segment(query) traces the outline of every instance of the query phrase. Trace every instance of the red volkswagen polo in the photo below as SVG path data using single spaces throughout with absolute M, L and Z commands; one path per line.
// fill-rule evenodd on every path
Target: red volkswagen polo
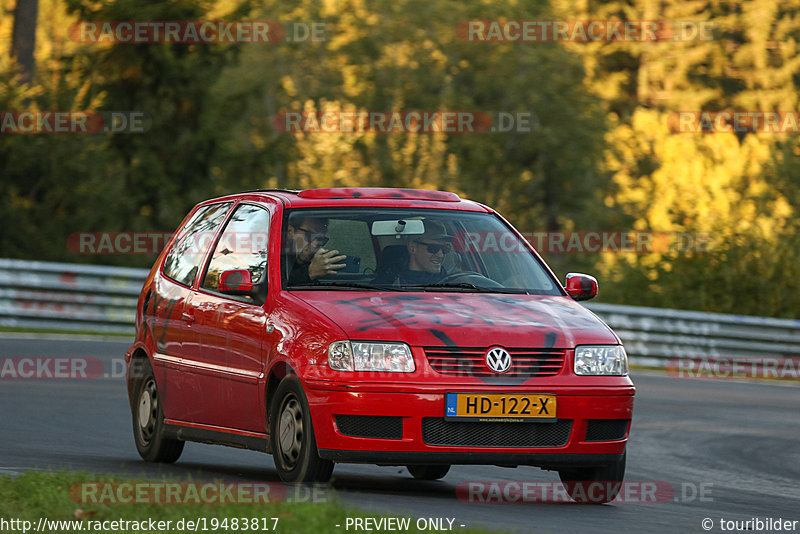
M 405 465 L 415 479 L 443 478 L 453 464 L 529 465 L 557 471 L 569 491 L 580 481 L 622 481 L 635 388 L 627 374 L 627 358 L 620 340 L 606 324 L 577 302 L 595 296 L 598 284 L 590 275 L 568 274 L 563 288 L 535 250 L 508 222 L 488 207 L 447 192 L 381 188 L 342 188 L 299 191 L 256 191 L 223 197 L 198 204 L 187 216 L 148 275 L 138 303 L 136 340 L 126 355 L 135 446 L 146 461 L 175 462 L 187 440 L 272 452 L 279 477 L 286 482 L 328 481 L 336 462 Z M 616 489 L 594 497 L 596 503 L 614 499 Z

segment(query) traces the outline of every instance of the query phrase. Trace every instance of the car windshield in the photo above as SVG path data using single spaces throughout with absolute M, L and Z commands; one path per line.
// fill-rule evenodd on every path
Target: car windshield
M 558 283 L 515 233 L 499 218 L 493 214 L 448 210 L 380 208 L 292 209 L 284 220 L 282 276 L 284 288 L 303 290 L 367 290 L 475 292 L 563 295 Z

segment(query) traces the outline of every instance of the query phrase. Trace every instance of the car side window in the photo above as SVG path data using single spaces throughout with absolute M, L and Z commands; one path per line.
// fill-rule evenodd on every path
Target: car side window
M 180 230 L 167 255 L 164 265 L 164 274 L 173 280 L 184 285 L 191 286 L 197 271 L 219 225 L 223 222 L 232 203 L 221 203 L 200 208 Z
M 212 256 L 202 284 L 202 288 L 214 291 L 218 291 L 219 277 L 225 271 L 235 269 L 242 269 L 250 271 L 253 284 L 257 285 L 263 283 L 266 277 L 269 219 L 269 214 L 267 210 L 261 207 L 249 204 L 241 204 L 235 210 L 221 236 L 216 246 Z
M 331 218 L 328 223 L 328 235 L 330 239 L 325 248 L 329 250 L 338 250 L 342 254 L 359 258 L 360 264 L 355 272 L 374 272 L 377 264 L 374 245 L 371 238 L 369 225 L 363 221 Z

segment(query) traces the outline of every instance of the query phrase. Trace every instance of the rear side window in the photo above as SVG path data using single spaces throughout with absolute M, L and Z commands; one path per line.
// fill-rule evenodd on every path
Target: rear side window
M 376 265 L 375 249 L 371 237 L 368 223 L 363 221 L 333 218 L 328 221 L 328 235 L 330 239 L 325 248 L 329 250 L 338 250 L 343 254 L 351 255 L 360 258 L 360 271 L 374 272 Z
M 242 204 L 237 207 L 220 238 L 212 257 L 203 282 L 203 287 L 214 291 L 218 290 L 219 277 L 224 271 L 234 269 L 245 269 L 250 271 L 253 284 L 261 284 L 266 276 L 269 215 L 265 209 L 254 205 Z
M 210 205 L 200 208 L 180 230 L 167 255 L 164 266 L 164 274 L 173 280 L 184 285 L 191 286 L 205 253 L 212 242 L 214 234 L 219 226 L 223 222 L 232 203 L 223 203 Z

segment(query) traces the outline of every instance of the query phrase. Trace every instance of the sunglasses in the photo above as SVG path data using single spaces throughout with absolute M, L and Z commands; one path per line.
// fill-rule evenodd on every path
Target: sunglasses
M 312 231 L 301 227 L 297 227 L 296 230 L 302 232 L 305 236 L 306 241 L 311 242 L 316 242 L 319 246 L 323 246 L 331 239 L 323 234 Z
M 451 245 L 447 244 L 441 245 L 443 244 L 428 243 L 417 241 L 418 243 L 425 246 L 430 254 L 436 254 L 440 251 L 443 251 L 444 254 L 448 254 L 451 250 Z

